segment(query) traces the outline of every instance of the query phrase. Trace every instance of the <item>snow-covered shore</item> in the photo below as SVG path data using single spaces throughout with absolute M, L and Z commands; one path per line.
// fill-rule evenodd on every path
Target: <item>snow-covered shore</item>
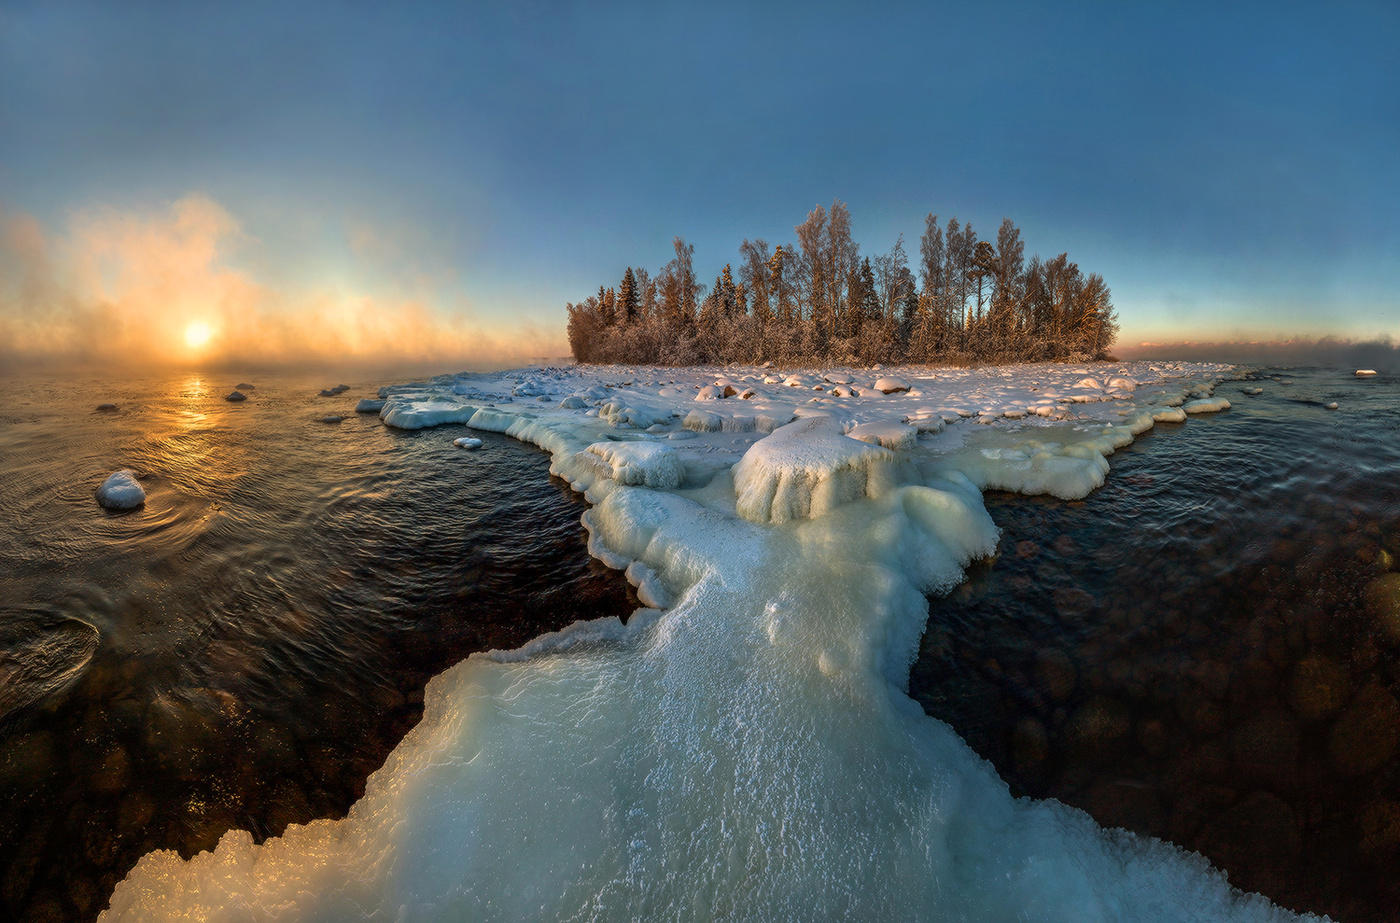
M 595 504 L 584 517 L 593 555 L 628 574 L 646 605 L 624 625 L 614 619 L 578 624 L 514 651 L 477 654 L 430 682 L 423 719 L 375 774 L 346 819 L 295 826 L 258 847 L 240 830 L 188 862 L 167 851 L 146 856 L 114 893 L 108 919 L 619 919 L 1266 919 L 1288 917 L 1261 897 L 1239 894 L 1201 858 L 1160 842 L 1097 827 L 1087 815 L 1056 802 L 1015 800 L 990 766 L 904 694 L 928 610 L 925 595 L 956 586 L 968 561 L 994 553 L 998 536 L 979 491 L 991 487 L 1080 498 L 1104 482 L 1110 454 L 1159 421 L 1229 407 L 1207 399 L 1228 366 L 1136 362 L 1114 366 L 867 370 L 571 368 L 454 376 L 384 389 L 383 421 L 407 429 L 453 423 L 507 434 L 550 451 L 552 468 Z

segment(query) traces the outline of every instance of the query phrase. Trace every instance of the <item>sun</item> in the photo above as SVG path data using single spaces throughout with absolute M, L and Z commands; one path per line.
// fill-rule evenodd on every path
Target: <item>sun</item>
M 185 329 L 184 336 L 187 346 L 194 349 L 201 348 L 209 342 L 213 335 L 213 330 L 208 324 L 202 321 L 192 321 Z

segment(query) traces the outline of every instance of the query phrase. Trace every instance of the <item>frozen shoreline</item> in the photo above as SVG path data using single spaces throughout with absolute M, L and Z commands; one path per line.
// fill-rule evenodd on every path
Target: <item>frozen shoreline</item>
M 382 419 L 409 428 L 457 422 L 535 443 L 552 454 L 551 469 L 589 497 L 589 551 L 630 578 L 647 604 L 625 626 L 615 620 L 581 623 L 512 651 L 475 655 L 429 683 L 423 720 L 395 750 L 346 819 L 298 826 L 258 847 L 239 831 L 187 863 L 168 851 L 147 855 L 115 893 L 109 918 L 345 918 L 380 914 L 413 918 L 828 917 L 1008 919 L 1033 909 L 1040 919 L 1271 919 L 1289 916 L 1261 898 L 1237 893 L 1201 858 L 1160 842 L 1099 828 L 1083 813 L 1054 802 L 1015 801 L 989 766 L 905 695 L 908 672 L 928 611 L 924 594 L 956 586 L 966 562 L 993 553 L 998 536 L 979 495 L 988 486 L 1078 498 L 1104 482 L 1109 455 L 1190 397 L 1205 399 L 1227 365 L 1131 363 L 963 369 L 823 370 L 579 368 L 455 376 L 385 389 Z M 908 391 L 874 387 L 880 378 L 900 378 Z

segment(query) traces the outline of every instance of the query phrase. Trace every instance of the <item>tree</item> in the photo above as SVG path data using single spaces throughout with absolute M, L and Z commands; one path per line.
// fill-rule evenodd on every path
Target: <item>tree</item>
M 637 320 L 639 311 L 640 299 L 634 272 L 629 265 L 625 272 L 618 289 L 616 310 L 619 322 L 629 326 L 634 324 Z
M 761 239 L 750 241 L 745 239 L 740 246 L 740 251 L 743 258 L 740 267 L 740 280 L 750 294 L 752 302 L 752 312 L 755 319 L 760 325 L 766 325 L 772 317 L 770 267 L 772 256 L 769 252 L 769 244 Z

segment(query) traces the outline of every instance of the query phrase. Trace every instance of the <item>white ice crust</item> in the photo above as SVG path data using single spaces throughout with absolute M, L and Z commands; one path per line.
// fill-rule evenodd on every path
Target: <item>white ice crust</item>
M 292 826 L 258 846 L 241 830 L 188 861 L 167 850 L 145 856 L 115 891 L 106 920 L 311 920 L 726 919 L 749 920 L 1279 920 L 1291 917 L 1262 898 L 1237 891 L 1201 857 L 1157 840 L 1099 828 L 1086 814 L 1056 802 L 1013 798 L 991 766 L 904 693 L 928 612 L 926 594 L 950 590 L 971 560 L 993 554 L 999 535 L 979 496 L 983 486 L 1080 498 L 1104 480 L 1110 453 L 1153 425 L 1155 415 L 1228 373 L 1221 365 L 1139 364 L 899 371 L 910 391 L 881 394 L 870 370 L 568 368 L 448 377 L 387 393 L 386 424 L 465 423 L 534 443 L 552 454 L 551 468 L 594 504 L 584 516 L 591 553 L 633 581 L 645 606 L 629 618 L 581 622 L 510 652 L 477 653 L 429 682 L 423 720 L 394 750 L 345 818 Z M 681 426 L 699 391 L 723 377 L 754 397 L 709 402 L 721 425 Z M 948 427 L 910 425 L 898 451 L 847 436 L 934 419 Z M 437 406 L 465 393 L 481 404 L 472 414 Z M 844 376 L 849 395 L 811 390 Z M 759 415 L 780 424 L 769 434 L 756 424 Z
M 146 494 L 133 471 L 129 469 L 121 469 L 110 474 L 97 489 L 97 497 L 99 504 L 108 509 L 121 510 L 133 509 L 143 505 L 146 499 Z

